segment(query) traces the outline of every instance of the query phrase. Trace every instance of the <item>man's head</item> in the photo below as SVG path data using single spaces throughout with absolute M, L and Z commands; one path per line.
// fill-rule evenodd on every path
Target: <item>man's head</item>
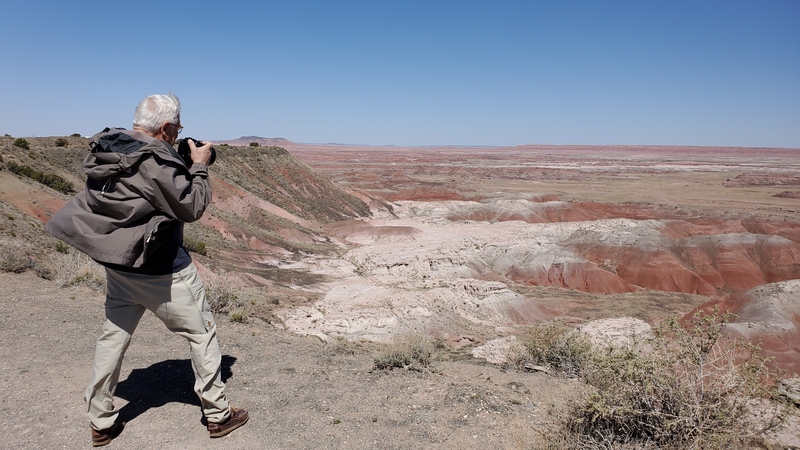
M 180 100 L 171 93 L 167 95 L 157 94 L 149 96 L 142 100 L 136 108 L 133 125 L 134 129 L 142 131 L 158 139 L 164 140 L 171 145 L 174 144 L 182 128 L 180 121 Z

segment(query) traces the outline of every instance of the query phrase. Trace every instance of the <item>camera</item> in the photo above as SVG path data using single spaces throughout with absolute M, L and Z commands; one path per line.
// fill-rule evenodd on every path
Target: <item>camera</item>
M 187 137 L 180 140 L 177 151 L 179 155 L 183 159 L 186 166 L 190 168 L 193 163 L 191 156 L 191 150 L 187 141 L 191 140 L 195 145 L 197 147 L 203 146 L 204 142 L 198 140 L 190 137 Z M 211 156 L 209 161 L 207 165 L 209 166 L 213 164 L 216 158 L 216 151 L 213 147 L 209 150 L 211 151 Z

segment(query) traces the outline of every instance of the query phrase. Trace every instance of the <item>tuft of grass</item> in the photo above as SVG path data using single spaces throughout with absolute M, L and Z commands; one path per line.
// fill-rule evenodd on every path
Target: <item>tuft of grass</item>
M 68 254 L 69 252 L 69 246 L 59 240 L 59 241 L 56 242 L 56 247 L 55 247 L 57 252 L 63 254 Z
M 435 371 L 435 362 L 437 359 L 437 347 L 431 339 L 421 336 L 415 336 L 394 347 L 374 358 L 373 363 L 373 370 L 391 370 L 396 368 L 417 371 Z
M 230 322 L 239 323 L 247 323 L 249 319 L 248 314 L 242 310 L 238 309 L 229 312 L 228 316 Z
M 189 251 L 200 254 L 200 255 L 207 256 L 207 251 L 205 242 L 190 238 L 186 237 L 184 239 L 184 247 Z

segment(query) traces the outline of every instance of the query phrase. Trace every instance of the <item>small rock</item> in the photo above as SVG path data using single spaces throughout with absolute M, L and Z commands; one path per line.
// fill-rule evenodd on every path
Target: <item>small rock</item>
M 503 364 L 507 362 L 509 353 L 516 344 L 517 340 L 515 336 L 508 336 L 510 337 L 501 338 L 492 340 L 481 346 L 477 347 L 472 350 L 472 355 L 477 358 L 482 358 L 493 364 Z
M 518 382 L 511 382 L 506 385 L 506 386 L 511 389 L 520 393 L 525 394 L 529 394 L 530 390 L 522 383 Z
M 593 344 L 603 347 L 611 345 L 618 346 L 625 346 L 633 344 L 634 341 L 643 337 L 650 333 L 651 329 L 650 325 L 639 319 L 628 317 L 622 317 L 618 318 L 610 318 L 594 320 L 585 324 L 577 329 L 586 335 Z
M 527 370 L 537 372 L 542 372 L 547 374 L 551 374 L 548 368 L 544 366 L 531 364 L 530 363 L 526 363 L 523 367 Z

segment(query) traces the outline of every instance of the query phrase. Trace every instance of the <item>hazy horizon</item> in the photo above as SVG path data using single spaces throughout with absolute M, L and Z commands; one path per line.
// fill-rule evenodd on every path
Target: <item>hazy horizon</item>
M 506 148 L 527 146 L 568 147 L 684 147 L 754 148 L 800 150 L 800 147 L 785 147 L 722 145 L 663 144 L 617 144 L 613 143 L 605 144 L 584 144 L 564 143 L 560 144 L 538 143 L 527 143 L 504 145 L 478 144 L 429 144 L 407 145 L 375 143 L 361 143 L 317 142 L 302 142 L 278 136 L 271 137 L 248 134 L 234 138 L 216 139 L 205 139 L 215 143 L 223 143 L 248 138 L 271 140 L 285 140 L 298 145 L 342 146 L 359 147 L 385 147 L 408 148 L 434 148 L 447 147 L 480 148 Z M 60 135 L 55 134 L 36 136 L 10 136 L 16 138 L 46 138 L 67 137 L 74 133 Z M 92 135 L 80 135 L 84 138 L 90 138 Z M 182 134 L 179 138 L 186 136 Z M 121 127 L 129 129 L 131 127 Z

